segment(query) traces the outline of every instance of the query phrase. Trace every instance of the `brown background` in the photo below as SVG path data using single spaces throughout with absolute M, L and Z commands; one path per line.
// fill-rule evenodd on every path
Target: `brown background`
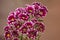
M 7 25 L 6 22 L 7 24 L 7 17 L 10 11 L 16 9 L 18 7 L 22 7 L 23 6 L 24 8 L 25 4 L 29 3 L 28 4 L 34 3 L 32 2 L 36 1 L 41 2 L 43 4 L 47 6 L 49 13 L 48 11 L 48 15 L 44 18 L 45 26 L 46 24 L 46 29 L 42 36 L 41 35 L 41 40 L 60 40 L 60 0 L 0 0 L 0 36 L 0 40 L 3 40 L 1 38 L 2 38 L 4 31 L 3 32 L 3 27 Z

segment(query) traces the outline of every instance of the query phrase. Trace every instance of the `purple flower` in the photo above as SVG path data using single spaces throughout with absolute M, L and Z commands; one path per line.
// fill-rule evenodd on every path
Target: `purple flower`
M 16 20 L 18 17 L 18 16 L 21 12 L 17 10 L 14 12 L 14 13 Z
M 27 6 L 26 8 L 26 12 L 30 13 L 34 13 L 34 9 L 35 10 L 33 6 Z
M 25 13 L 25 11 L 26 13 L 25 8 L 17 8 L 14 13 L 15 13 L 15 17 L 18 18 L 18 15 L 21 13 Z
M 46 6 L 41 6 L 42 10 L 43 8 L 47 13 L 48 11 L 48 10 Z
M 35 14 L 33 14 L 37 17 L 38 16 L 42 17 L 46 16 L 46 15 L 48 11 L 46 7 L 42 5 L 41 4 L 41 3 L 36 2 L 34 3 L 33 3 L 35 10 Z
M 5 26 L 4 30 L 7 31 L 10 29 L 10 26 Z
M 42 4 L 38 2 L 34 2 L 33 4 L 35 9 L 35 11 L 39 11 L 36 9 L 39 9 L 41 5 Z
M 23 26 L 18 30 L 24 34 L 26 34 L 28 29 L 28 28 L 23 25 Z
M 18 37 L 19 35 L 17 30 L 13 30 L 12 33 L 12 34 L 14 37 Z
M 7 31 L 5 33 L 5 38 L 7 39 L 12 37 L 11 32 Z
M 9 24 L 16 21 L 15 18 L 13 14 L 12 14 L 8 16 L 8 22 Z
M 38 22 L 36 23 L 35 24 L 35 29 L 37 29 L 37 31 L 44 32 L 45 28 L 45 25 L 42 23 Z
M 34 38 L 32 39 L 36 38 L 37 34 L 37 31 L 33 29 L 29 30 L 27 36 L 30 38 Z
M 47 12 L 44 8 L 40 8 L 39 10 L 35 12 L 34 16 L 37 17 L 45 17 L 47 13 Z
M 21 14 L 20 13 L 19 18 L 26 21 L 29 19 L 29 16 L 25 14 Z
M 27 21 L 24 25 L 28 28 L 33 28 L 34 22 L 33 24 L 30 20 L 28 23 Z
M 46 12 L 47 13 L 46 9 L 42 8 L 41 8 L 39 12 L 39 15 L 42 17 L 46 16 Z
M 21 27 L 22 24 L 20 23 L 15 23 L 14 25 L 17 30 Z
M 18 40 L 18 38 L 14 38 L 14 40 Z

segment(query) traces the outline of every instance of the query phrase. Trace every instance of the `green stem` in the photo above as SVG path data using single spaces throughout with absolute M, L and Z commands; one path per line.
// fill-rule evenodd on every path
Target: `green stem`
M 29 39 L 32 40 L 32 38 Z
M 19 40 L 23 40 L 23 35 L 21 35 L 21 39 Z
M 21 34 L 18 38 L 21 40 L 23 40 L 23 34 Z

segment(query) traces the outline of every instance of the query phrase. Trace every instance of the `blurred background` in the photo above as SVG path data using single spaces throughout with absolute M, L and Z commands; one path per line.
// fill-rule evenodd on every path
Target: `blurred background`
M 17 8 L 18 7 L 25 7 L 25 4 L 30 4 L 34 2 L 40 2 L 45 5 L 46 5 L 48 9 L 48 13 L 46 17 L 45 16 L 44 20 L 46 27 L 46 29 L 44 33 L 42 35 L 40 39 L 41 40 L 60 40 L 60 0 L 0 0 L 0 40 L 3 40 L 3 36 L 4 32 L 3 27 L 7 25 L 7 17 L 10 11 L 11 11 Z

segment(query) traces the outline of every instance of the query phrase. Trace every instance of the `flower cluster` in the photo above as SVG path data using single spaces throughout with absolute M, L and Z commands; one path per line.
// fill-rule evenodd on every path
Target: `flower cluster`
M 45 26 L 43 22 L 43 17 L 45 17 L 48 11 L 46 7 L 40 3 L 39 2 L 35 2 L 31 5 L 27 5 L 25 8 L 21 8 L 21 7 L 14 10 L 15 11 L 10 12 L 10 13 L 7 19 L 8 20 L 8 24 L 5 28 L 4 26 L 5 33 L 4 34 L 6 40 L 19 40 L 19 37 L 22 35 L 26 35 L 27 37 L 28 38 L 35 39 L 37 36 L 39 32 L 44 32 L 45 28 Z

